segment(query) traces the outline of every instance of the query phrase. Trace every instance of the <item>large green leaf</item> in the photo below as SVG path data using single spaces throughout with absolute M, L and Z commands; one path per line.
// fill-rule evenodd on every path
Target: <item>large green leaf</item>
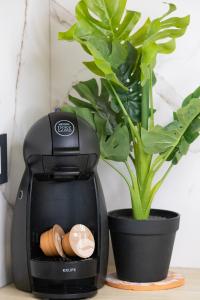
M 118 85 L 114 84 L 113 85 L 117 94 L 124 106 L 128 113 L 130 117 L 135 123 L 139 123 L 141 120 L 141 108 L 142 90 L 140 82 L 140 74 L 139 59 L 137 51 L 131 44 L 127 44 L 128 48 L 128 55 L 122 64 L 118 67 L 116 71 L 116 75 L 119 80 L 126 88 L 126 90 Z M 112 98 L 112 103 L 115 103 L 118 107 L 118 103 L 115 95 L 107 82 L 106 86 Z M 133 70 L 133 68 L 136 60 L 138 62 Z
M 167 159 L 172 161 L 173 164 L 176 164 L 182 156 L 182 155 L 186 154 L 190 143 L 199 135 L 200 129 L 199 125 L 200 107 L 200 99 L 191 99 L 189 103 L 185 106 L 179 109 L 174 115 L 174 121 L 165 127 L 157 126 L 150 131 L 142 130 L 142 139 L 145 151 L 150 154 L 160 153 L 163 154 L 168 154 Z
M 76 15 L 77 23 L 72 26 L 67 32 L 59 32 L 59 39 L 67 40 L 70 41 L 75 40 L 79 42 L 89 54 L 93 56 L 95 62 L 84 63 L 88 68 L 96 74 L 103 73 L 106 78 L 120 84 L 115 75 L 113 69 L 122 62 L 123 58 L 126 59 L 126 46 L 121 45 L 120 42 L 126 40 L 139 20 L 140 18 L 140 13 L 133 11 L 125 11 L 126 4 L 127 0 L 99 0 L 95 1 L 91 0 L 81 0 L 76 7 Z
M 79 42 L 87 52 L 93 56 L 94 61 L 85 64 L 89 69 L 96 74 L 103 73 L 106 78 L 120 85 L 116 77 L 115 70 L 112 63 L 115 63 L 111 58 L 113 52 L 112 49 L 116 48 L 116 54 L 115 58 L 118 58 L 119 64 L 123 58 L 122 52 L 123 47 L 120 47 L 120 43 L 125 44 L 129 40 L 141 55 L 140 65 L 141 71 L 141 76 L 142 86 L 150 77 L 151 71 L 154 67 L 156 62 L 156 58 L 159 53 L 168 54 L 174 51 L 176 46 L 176 38 L 180 37 L 184 34 L 189 23 L 189 16 L 181 18 L 177 17 L 167 17 L 176 10 L 175 4 L 168 4 L 169 8 L 167 12 L 160 17 L 153 20 L 147 19 L 143 26 L 133 33 L 133 31 L 140 18 L 140 13 L 135 11 L 125 11 L 126 4 L 127 0 L 81 0 L 76 7 L 76 15 L 77 23 L 72 26 L 66 33 L 59 33 L 59 38 L 70 41 L 75 40 Z
M 129 38 L 130 41 L 134 47 L 140 47 L 142 55 L 141 60 L 141 78 L 143 86 L 150 77 L 150 70 L 154 68 L 156 61 L 157 54 L 161 53 L 166 54 L 172 53 L 175 49 L 176 45 L 176 38 L 180 37 L 184 34 L 186 30 L 190 20 L 189 16 L 183 17 L 184 18 L 175 17 L 167 18 L 170 14 L 176 10 L 176 6 L 173 4 L 169 4 L 169 8 L 167 12 L 162 16 L 152 21 L 149 18 L 142 27 L 135 33 Z
M 121 44 L 119 40 L 115 40 L 112 42 L 108 41 L 108 39 L 104 38 L 98 38 L 94 36 L 89 39 L 87 43 L 87 46 L 92 55 L 93 55 L 95 64 L 99 70 L 104 73 L 104 75 L 107 79 L 112 81 L 118 84 L 119 85 L 121 85 L 121 83 L 118 79 L 116 75 L 116 72 L 119 67 L 127 60 L 129 53 L 129 43 Z
M 80 40 L 85 41 L 92 35 L 96 34 L 110 37 L 115 38 L 125 39 L 128 37 L 139 20 L 141 15 L 139 12 L 133 11 L 125 11 L 126 4 L 127 0 L 82 0 L 77 4 L 76 9 L 76 16 L 77 22 L 73 29 L 70 28 L 66 33 L 59 33 L 59 39 L 72 40 L 72 36 L 76 40 Z
M 118 161 L 126 161 L 130 151 L 130 147 L 129 132 L 124 119 L 120 111 L 118 106 L 116 106 L 111 97 L 107 88 L 107 83 L 105 79 L 101 79 L 100 87 L 95 79 L 91 79 L 91 80 L 80 82 L 73 87 L 78 94 L 79 94 L 80 98 L 69 95 L 69 101 L 76 106 L 69 105 L 65 105 L 62 107 L 62 111 L 66 111 L 73 112 L 84 119 L 96 130 L 100 143 L 101 154 L 103 158 Z
M 98 0 L 94 1 L 90 0 L 85 0 L 84 3 L 92 13 L 96 15 L 102 22 L 102 24 L 107 26 L 111 31 L 120 23 L 124 10 L 126 6 L 126 0 L 108 0 L 110 1 L 102 0 Z M 91 18 L 91 13 L 90 16 Z
M 113 88 L 114 87 L 117 94 L 124 106 L 133 122 L 136 123 L 141 123 L 142 96 L 141 73 L 140 64 L 141 60 L 140 56 L 135 48 L 129 43 L 127 43 L 128 55 L 125 61 L 119 66 L 115 72 L 118 79 L 123 85 L 126 89 L 123 88 L 117 84 L 113 84 Z M 116 97 L 111 89 L 107 83 L 107 88 L 113 100 L 112 103 L 117 103 Z M 152 78 L 152 85 L 156 84 L 156 77 L 153 71 Z M 149 114 L 150 116 L 150 111 Z
M 130 152 L 129 132 L 127 126 L 124 125 L 122 126 L 119 124 L 115 129 L 113 134 L 111 136 L 107 137 L 106 135 L 102 134 L 100 138 L 100 145 L 101 153 L 102 157 L 109 160 L 119 161 L 126 161 Z
M 197 88 L 190 94 L 184 99 L 182 106 L 186 106 L 192 99 L 196 98 L 200 98 L 200 87 Z
M 101 79 L 100 87 L 99 88 L 96 79 L 92 79 L 84 82 L 80 82 L 73 86 L 74 90 L 78 93 L 81 98 L 79 98 L 69 95 L 70 101 L 75 105 L 79 107 L 83 107 L 88 108 L 94 113 L 99 115 L 105 122 L 105 130 L 106 134 L 112 134 L 114 129 L 118 123 L 122 121 L 120 112 L 118 108 L 113 102 L 110 97 L 110 95 L 107 89 L 106 79 Z
M 92 127 L 96 129 L 99 138 L 100 144 L 101 154 L 103 158 L 118 161 L 126 161 L 130 151 L 130 147 L 129 132 L 122 114 L 119 108 L 111 97 L 108 90 L 107 83 L 106 79 L 101 79 L 101 84 L 98 86 L 96 79 L 92 79 L 84 82 L 80 82 L 74 86 L 74 90 L 79 94 L 80 98 L 69 95 L 69 100 L 76 106 L 66 105 L 62 106 L 62 111 L 68 111 L 76 113 L 79 116 L 85 119 Z
M 198 116 L 192 123 L 188 128 L 185 134 L 186 140 L 189 142 L 187 143 L 192 143 L 194 141 L 199 137 L 200 129 L 200 116 Z
M 187 130 L 185 134 L 186 138 L 186 140 L 190 143 L 191 143 L 196 140 L 199 136 L 200 128 L 200 116 L 198 116 L 192 123 Z M 185 98 L 182 104 L 183 107 L 188 105 L 192 99 L 196 98 L 200 98 L 200 87 L 198 87 L 190 94 Z

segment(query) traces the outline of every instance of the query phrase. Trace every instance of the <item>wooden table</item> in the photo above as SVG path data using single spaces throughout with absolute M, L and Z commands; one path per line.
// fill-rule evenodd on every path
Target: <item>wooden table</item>
M 174 270 L 181 273 L 185 276 L 186 282 L 185 286 L 171 290 L 154 292 L 137 292 L 125 291 L 113 288 L 106 286 L 98 291 L 97 297 L 92 298 L 98 300 L 107 300 L 105 299 L 114 300 L 147 300 L 200 300 L 200 269 L 185 269 L 179 268 Z M 23 300 L 36 299 L 30 294 L 24 293 L 19 291 L 15 289 L 14 285 L 9 285 L 0 289 L 0 300 Z

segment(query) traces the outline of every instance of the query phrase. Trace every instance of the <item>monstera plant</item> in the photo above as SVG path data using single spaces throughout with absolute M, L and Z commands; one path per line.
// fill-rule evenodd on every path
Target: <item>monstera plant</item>
M 154 106 L 153 87 L 156 82 L 156 77 L 154 71 L 158 54 L 171 54 L 176 49 L 176 39 L 184 35 L 190 20 L 190 16 L 180 17 L 169 16 L 177 9 L 174 4 L 168 3 L 168 12 L 153 20 L 149 18 L 139 27 L 141 12 L 126 10 L 126 0 L 81 0 L 76 7 L 76 22 L 68 31 L 59 33 L 59 40 L 74 41 L 78 42 L 91 59 L 83 63 L 95 76 L 95 78 L 75 84 L 74 89 L 77 93 L 69 96 L 70 104 L 65 105 L 61 110 L 74 112 L 88 121 L 96 131 L 100 142 L 101 157 L 124 178 L 130 192 L 132 206 L 131 215 L 134 220 L 151 220 L 150 214 L 155 215 L 155 211 L 151 211 L 152 202 L 156 193 L 162 184 L 169 172 L 187 152 L 191 143 L 199 136 L 200 126 L 200 87 L 184 100 L 181 107 L 173 114 L 171 122 L 165 126 L 155 124 L 154 119 L 157 112 Z M 111 161 L 123 163 L 127 170 L 126 174 L 117 168 L 117 164 L 110 163 Z M 123 279 L 128 279 L 119 270 L 118 275 Z M 166 277 L 166 271 L 160 277 Z M 158 179 L 158 174 L 163 174 Z M 163 173 L 159 171 L 163 167 Z

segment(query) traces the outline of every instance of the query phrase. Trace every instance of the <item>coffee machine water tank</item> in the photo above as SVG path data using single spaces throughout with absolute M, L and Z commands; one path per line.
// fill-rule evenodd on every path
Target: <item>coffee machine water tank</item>
M 98 288 L 103 286 L 107 270 L 108 248 L 108 236 L 107 213 L 103 193 L 96 169 L 99 157 L 99 145 L 95 130 L 84 120 L 71 113 L 57 112 L 44 117 L 34 124 L 25 138 L 23 151 L 26 168 L 18 192 L 15 206 L 12 231 L 12 261 L 14 282 L 17 288 L 27 292 L 31 292 L 37 297 L 51 299 L 76 299 L 92 297 L 96 294 Z M 85 224 L 92 232 L 95 239 L 95 251 L 89 259 L 73 258 L 45 257 L 40 248 L 40 235 L 45 231 L 50 229 L 54 224 L 58 224 L 67 232 L 76 224 Z

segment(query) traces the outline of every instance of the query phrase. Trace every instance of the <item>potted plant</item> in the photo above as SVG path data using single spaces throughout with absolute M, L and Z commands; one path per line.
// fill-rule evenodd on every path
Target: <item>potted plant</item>
M 109 213 L 109 222 L 118 278 L 128 281 L 146 282 L 162 280 L 167 276 L 175 235 L 179 225 L 179 214 L 170 211 L 151 209 L 152 202 L 156 193 L 171 170 L 187 152 L 191 143 L 199 136 L 200 126 L 200 88 L 196 90 L 183 101 L 182 105 L 173 115 L 173 120 L 165 126 L 155 125 L 154 118 L 156 112 L 153 99 L 153 87 L 156 82 L 156 77 L 154 71 L 158 54 L 171 54 L 176 48 L 176 38 L 181 37 L 185 32 L 190 20 L 189 16 L 183 17 L 173 17 L 169 16 L 177 9 L 175 5 L 170 3 L 168 10 L 164 15 L 153 20 L 148 18 L 140 28 L 135 30 L 141 16 L 141 12 L 126 10 L 126 0 L 81 0 L 76 7 L 76 17 L 77 21 L 68 31 L 59 33 L 59 39 L 78 42 L 91 58 L 91 59 L 83 64 L 100 79 L 93 79 L 75 84 L 74 89 L 79 96 L 69 95 L 69 99 L 72 105 L 68 104 L 63 107 L 63 111 L 72 111 L 87 120 L 96 131 L 100 142 L 101 158 L 105 161 L 121 175 L 129 187 L 132 208 L 113 211 Z M 127 170 L 126 175 L 110 161 L 122 162 Z M 163 167 L 164 171 L 158 180 L 158 174 Z

